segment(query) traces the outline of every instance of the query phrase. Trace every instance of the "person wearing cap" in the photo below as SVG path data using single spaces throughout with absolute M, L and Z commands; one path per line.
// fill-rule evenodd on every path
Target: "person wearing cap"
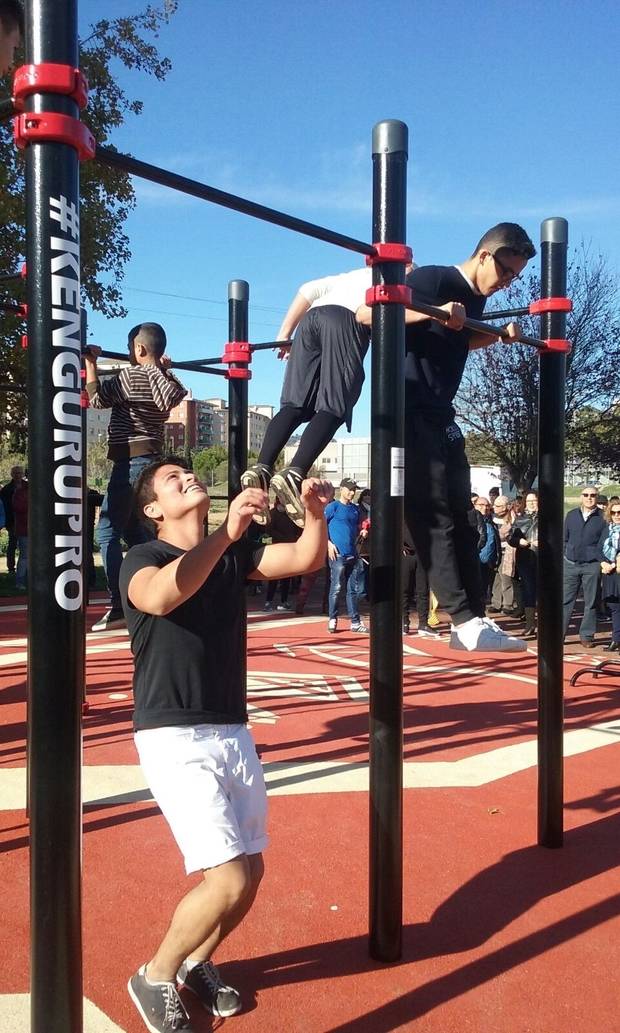
M 0 0 L 0 76 L 5 75 L 11 68 L 14 62 L 14 55 L 16 50 L 20 46 L 24 31 L 24 18 L 22 6 L 17 0 Z
M 342 590 L 346 585 L 346 604 L 352 632 L 367 634 L 368 629 L 361 619 L 358 607 L 362 563 L 358 555 L 356 543 L 360 525 L 360 508 L 352 502 L 359 485 L 352 478 L 344 478 L 340 483 L 340 498 L 328 504 L 325 509 L 328 534 L 328 559 L 330 571 L 330 586 L 328 608 L 328 632 L 336 633 L 339 608 L 339 601 Z

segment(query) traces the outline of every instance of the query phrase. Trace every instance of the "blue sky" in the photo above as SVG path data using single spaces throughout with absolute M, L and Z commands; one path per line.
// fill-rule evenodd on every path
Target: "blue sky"
M 620 22 L 615 4 L 600 2 L 494 3 L 486 1 L 376 4 L 363 0 L 260 0 L 180 0 L 179 10 L 159 39 L 160 49 L 174 64 L 164 84 L 118 70 L 129 92 L 145 101 L 143 115 L 129 120 L 113 139 L 117 147 L 150 162 L 364 240 L 371 239 L 371 131 L 376 121 L 397 117 L 409 125 L 408 240 L 419 264 L 458 262 L 467 256 L 484 230 L 500 220 L 519 221 L 538 244 L 541 219 L 557 215 L 568 218 L 571 243 L 587 242 L 607 256 L 612 270 L 620 270 L 620 79 L 619 66 Z M 110 321 L 91 315 L 92 341 L 120 351 L 132 324 L 151 318 L 166 326 L 172 358 L 187 359 L 218 353 L 227 335 L 227 283 L 234 277 L 250 281 L 250 340 L 271 340 L 300 282 L 359 266 L 362 257 L 137 180 L 138 205 L 127 225 L 133 258 L 127 265 L 124 290 L 127 319 Z M 255 358 L 249 401 L 277 405 L 284 368 L 270 351 Z M 183 378 L 199 398 L 221 394 L 226 381 L 193 374 Z M 354 417 L 353 434 L 369 433 L 370 368 Z M 142 11 L 147 0 L 107 0 L 107 17 Z M 100 2 L 81 0 L 79 16 L 81 33 L 101 12 Z

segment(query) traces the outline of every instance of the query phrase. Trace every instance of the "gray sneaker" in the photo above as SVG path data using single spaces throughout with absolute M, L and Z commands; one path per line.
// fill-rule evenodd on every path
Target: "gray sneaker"
M 350 631 L 356 633 L 365 634 L 369 634 L 369 629 L 362 621 L 356 622 L 358 623 L 351 624 Z
M 224 1018 L 237 1014 L 242 1006 L 240 994 L 237 990 L 223 983 L 216 966 L 211 961 L 205 961 L 194 966 L 188 971 L 186 963 L 183 963 L 177 975 L 178 982 L 197 996 L 207 1011 L 216 1016 Z
M 173 982 L 150 983 L 145 976 L 146 965 L 143 965 L 127 984 L 128 992 L 147 1028 L 153 1033 L 175 1033 L 179 1031 L 193 1033 L 189 1018 Z

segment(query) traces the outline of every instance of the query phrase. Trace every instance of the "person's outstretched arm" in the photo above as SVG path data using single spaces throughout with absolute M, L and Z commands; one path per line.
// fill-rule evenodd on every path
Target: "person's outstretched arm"
M 312 478 L 302 482 L 301 496 L 305 509 L 305 523 L 303 532 L 296 542 L 268 545 L 254 553 L 255 569 L 248 575 L 251 580 L 276 579 L 298 575 L 319 569 L 323 566 L 327 547 L 327 526 L 324 514 L 325 507 L 329 502 L 331 493 L 327 482 Z
M 267 494 L 257 489 L 246 489 L 233 500 L 229 509 L 226 522 L 212 534 L 182 556 L 163 567 L 145 567 L 136 572 L 129 582 L 128 597 L 134 607 L 144 613 L 159 616 L 165 616 L 193 596 L 204 583 L 223 554 L 232 543 L 238 541 L 246 530 L 255 514 L 263 511 L 267 502 Z

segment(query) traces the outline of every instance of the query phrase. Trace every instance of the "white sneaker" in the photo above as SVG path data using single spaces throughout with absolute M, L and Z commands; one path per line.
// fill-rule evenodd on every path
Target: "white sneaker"
M 501 631 L 497 625 L 494 627 L 484 618 L 477 617 L 457 627 L 451 626 L 450 647 L 458 650 L 489 652 L 518 652 L 527 650 L 527 644 L 521 639 L 510 636 Z

